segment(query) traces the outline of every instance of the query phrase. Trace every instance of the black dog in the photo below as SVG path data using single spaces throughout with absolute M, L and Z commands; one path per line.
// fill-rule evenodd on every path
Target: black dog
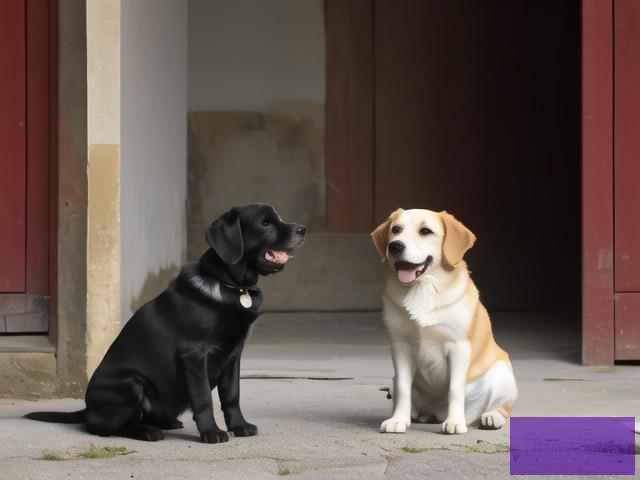
M 212 224 L 205 235 L 210 247 L 196 264 L 186 265 L 163 293 L 138 310 L 126 324 L 90 380 L 86 393 L 86 409 L 74 413 L 37 412 L 26 415 L 30 419 L 63 423 L 86 423 L 90 432 L 102 436 L 117 435 L 154 442 L 163 438 L 162 429 L 182 428 L 182 423 L 176 419 L 187 407 L 191 408 L 202 442 L 215 443 L 228 441 L 228 434 L 217 426 L 213 414 L 211 391 L 217 386 L 227 429 L 236 436 L 252 436 L 257 434 L 257 427 L 244 419 L 239 406 L 239 378 L 241 353 L 250 327 L 258 315 L 263 296 L 256 286 L 258 276 L 276 273 L 283 269 L 290 253 L 302 244 L 306 230 L 302 225 L 283 222 L 273 207 L 261 203 L 232 208 Z

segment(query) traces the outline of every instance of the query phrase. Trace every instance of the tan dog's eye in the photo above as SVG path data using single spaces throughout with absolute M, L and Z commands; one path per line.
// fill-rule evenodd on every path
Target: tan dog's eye
M 423 236 L 425 236 L 429 234 L 434 233 L 430 229 L 426 227 L 423 227 L 419 230 L 419 234 Z
M 396 225 L 391 228 L 391 233 L 396 234 L 396 235 L 402 232 L 402 228 Z

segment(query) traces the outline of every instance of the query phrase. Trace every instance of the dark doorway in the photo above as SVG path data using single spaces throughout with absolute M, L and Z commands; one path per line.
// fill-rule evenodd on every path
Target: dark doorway
M 449 210 L 477 234 L 478 240 L 467 260 L 489 310 L 522 310 L 580 309 L 580 1 L 440 0 L 327 1 L 328 48 L 327 139 L 327 177 L 334 190 L 360 188 L 371 194 L 349 202 L 336 201 L 328 187 L 328 228 L 334 231 L 348 231 L 349 217 L 365 215 L 371 228 L 397 207 Z M 367 151 L 366 144 L 372 145 L 369 163 L 361 158 L 359 170 L 348 175 L 349 151 Z M 370 104 L 373 120 L 372 126 L 349 110 L 365 111 Z M 345 129 L 363 148 L 343 146 L 351 140 L 343 133 Z M 332 26 L 332 22 L 347 15 L 353 20 Z M 363 32 L 366 26 L 358 18 L 371 19 L 369 32 Z M 344 95 L 339 108 L 331 102 Z M 368 51 L 371 62 L 362 66 Z M 361 138 L 370 129 L 370 138 Z M 342 46 L 335 41 L 341 34 Z

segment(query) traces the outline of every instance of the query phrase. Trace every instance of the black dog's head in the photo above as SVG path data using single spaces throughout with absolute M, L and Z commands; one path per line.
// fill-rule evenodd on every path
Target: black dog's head
M 306 231 L 305 225 L 283 222 L 275 209 L 268 204 L 250 204 L 244 206 L 234 207 L 212 223 L 206 233 L 207 242 L 237 283 L 247 283 L 249 276 L 266 275 L 281 271 L 294 250 L 302 245 Z

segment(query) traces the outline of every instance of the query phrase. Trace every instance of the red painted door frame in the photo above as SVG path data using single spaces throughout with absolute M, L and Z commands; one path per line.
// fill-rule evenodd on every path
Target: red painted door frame
M 583 39 L 582 86 L 583 103 L 582 124 L 583 251 L 583 363 L 590 365 L 611 365 L 616 360 L 639 360 L 640 354 L 640 224 L 637 210 L 640 194 L 638 187 L 640 146 L 637 133 L 637 126 L 640 119 L 640 69 L 637 51 L 640 46 L 640 8 L 636 0 L 582 0 Z
M 582 359 L 584 364 L 603 366 L 614 362 L 613 245 L 613 0 L 583 0 L 582 5 L 582 186 L 583 193 L 582 212 L 583 261 L 582 340 Z
M 24 181 L 25 229 L 23 270 L 24 280 L 20 289 L 11 289 L 9 294 L 0 292 L 0 333 L 15 333 L 51 330 L 50 300 L 53 296 L 56 260 L 55 253 L 57 224 L 55 202 L 57 192 L 56 131 L 57 100 L 56 61 L 57 8 L 55 0 L 25 0 L 12 2 L 24 10 L 20 17 L 23 21 L 24 47 L 21 53 L 24 57 L 24 115 L 26 168 Z

